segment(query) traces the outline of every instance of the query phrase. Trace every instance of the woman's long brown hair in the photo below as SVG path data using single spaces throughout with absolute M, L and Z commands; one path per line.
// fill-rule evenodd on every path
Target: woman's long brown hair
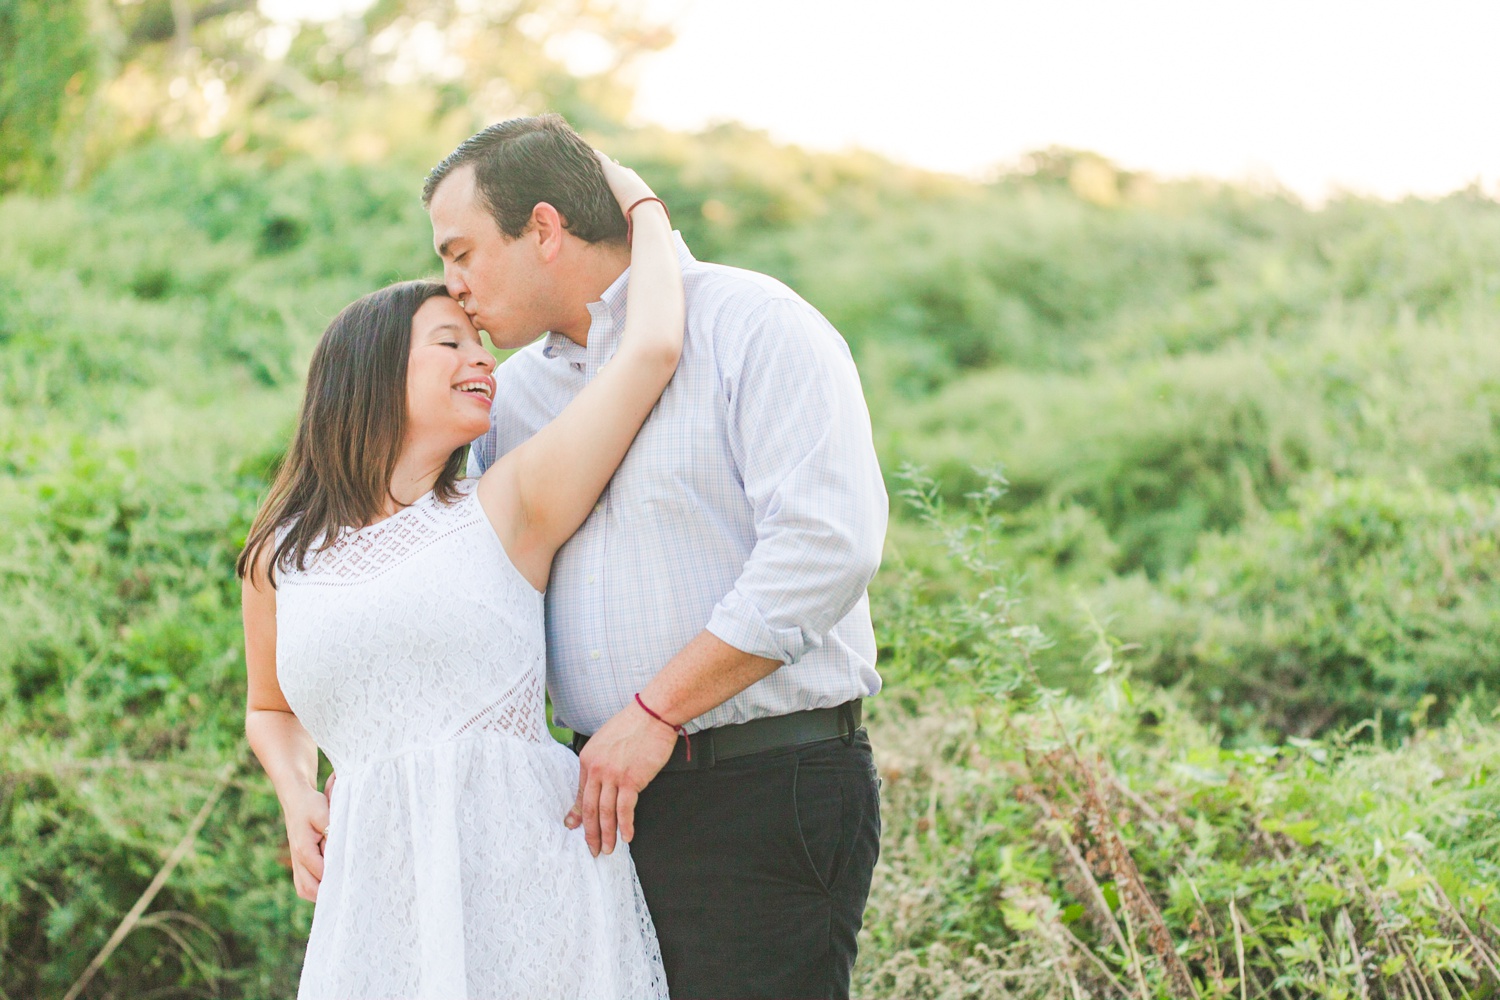
M 324 332 L 312 356 L 299 421 L 292 444 L 257 515 L 235 567 L 241 579 L 250 574 L 267 545 L 274 546 L 267 573 L 273 588 L 277 568 L 304 570 L 308 556 L 333 544 L 345 529 L 365 526 L 384 516 L 406 429 L 407 373 L 413 317 L 427 299 L 448 294 L 444 286 L 427 280 L 397 283 L 358 299 L 340 312 Z M 454 501 L 468 451 L 467 445 L 452 454 L 435 483 L 435 495 L 444 502 Z

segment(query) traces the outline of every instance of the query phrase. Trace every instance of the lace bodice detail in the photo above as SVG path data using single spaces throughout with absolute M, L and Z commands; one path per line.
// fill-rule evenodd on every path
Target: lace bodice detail
M 447 740 L 483 733 L 501 733 L 532 742 L 550 739 L 544 720 L 544 668 L 543 598 L 511 564 L 468 481 L 453 504 L 443 504 L 431 492 L 389 518 L 360 530 L 346 530 L 331 547 L 309 556 L 305 569 L 278 574 L 278 677 L 289 704 L 341 773 L 367 762 Z
M 362 529 L 346 529 L 333 545 L 311 556 L 300 575 L 303 582 L 326 584 L 358 584 L 372 580 L 399 566 L 415 554 L 452 536 L 477 527 L 487 531 L 491 530 L 475 493 L 475 480 L 459 483 L 459 497 L 453 504 L 443 504 L 430 492 L 392 516 Z

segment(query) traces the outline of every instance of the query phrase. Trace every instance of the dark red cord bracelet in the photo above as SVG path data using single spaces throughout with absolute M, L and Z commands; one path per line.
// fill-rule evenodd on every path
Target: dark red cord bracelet
M 672 724 L 646 705 L 641 698 L 639 693 L 635 693 L 634 698 L 641 709 L 653 718 L 671 728 L 686 741 L 686 760 L 691 762 L 691 742 L 690 737 L 683 726 Z
M 653 201 L 661 205 L 668 218 L 670 225 L 670 211 L 663 200 L 655 196 L 648 196 L 637 200 L 626 209 L 625 213 L 627 221 L 627 245 L 631 244 L 633 237 L 633 214 L 634 209 L 644 203 Z

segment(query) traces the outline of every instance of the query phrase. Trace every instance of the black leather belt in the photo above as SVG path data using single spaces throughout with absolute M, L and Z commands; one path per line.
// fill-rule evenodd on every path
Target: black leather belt
M 796 747 L 838 738 L 850 740 L 862 723 L 862 700 L 856 699 L 835 707 L 802 711 L 707 729 L 691 734 L 692 758 L 687 760 L 687 740 L 679 736 L 671 757 L 662 770 L 712 769 L 718 762 L 770 750 Z M 590 736 L 574 733 L 571 747 L 578 753 L 588 741 Z

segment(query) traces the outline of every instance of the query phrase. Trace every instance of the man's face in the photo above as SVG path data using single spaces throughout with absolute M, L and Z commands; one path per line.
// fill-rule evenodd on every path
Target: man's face
M 479 196 L 472 165 L 453 170 L 437 187 L 428 205 L 436 252 L 443 259 L 445 284 L 478 329 L 486 331 L 497 348 L 522 347 L 547 331 L 546 278 L 543 259 L 531 231 L 511 240 L 501 230 Z

